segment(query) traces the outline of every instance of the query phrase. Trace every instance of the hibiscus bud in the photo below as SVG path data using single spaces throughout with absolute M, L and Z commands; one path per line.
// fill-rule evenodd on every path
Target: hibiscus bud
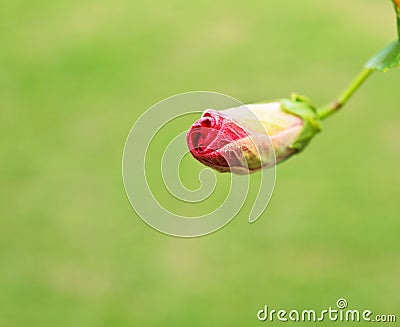
M 231 172 L 241 174 L 250 173 L 266 167 L 270 167 L 279 162 L 302 150 L 320 129 L 320 122 L 315 109 L 306 99 L 295 94 L 291 100 L 283 99 L 275 102 L 252 104 L 219 111 L 209 109 L 204 112 L 201 118 L 192 125 L 186 136 L 188 147 L 193 157 L 202 163 L 221 172 Z

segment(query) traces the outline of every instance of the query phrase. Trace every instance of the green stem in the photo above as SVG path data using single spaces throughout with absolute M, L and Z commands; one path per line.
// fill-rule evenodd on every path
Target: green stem
M 397 19 L 398 36 L 398 39 L 400 43 L 400 14 L 398 14 Z
M 394 5 L 397 16 L 397 22 L 398 32 L 399 42 L 400 40 L 400 0 L 392 0 L 392 1 Z
M 398 32 L 398 40 L 390 44 L 371 58 L 366 64 L 360 73 L 348 87 L 338 97 L 335 101 L 321 108 L 317 109 L 318 116 L 322 119 L 330 116 L 344 106 L 351 97 L 374 71 L 381 71 L 385 72 L 390 69 L 395 67 L 400 66 L 400 0 L 392 0 L 396 12 Z
M 351 97 L 359 88 L 374 71 L 373 69 L 368 68 L 364 68 L 360 73 L 349 86 L 349 87 L 344 90 L 335 101 L 325 106 L 318 109 L 318 114 L 321 119 L 323 119 L 329 116 L 337 111 L 344 106 Z

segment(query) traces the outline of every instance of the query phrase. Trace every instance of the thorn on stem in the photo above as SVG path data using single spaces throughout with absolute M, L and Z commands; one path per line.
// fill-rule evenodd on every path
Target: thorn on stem
M 343 104 L 342 103 L 338 101 L 334 101 L 332 104 L 332 108 L 335 110 L 339 109 L 341 108 Z

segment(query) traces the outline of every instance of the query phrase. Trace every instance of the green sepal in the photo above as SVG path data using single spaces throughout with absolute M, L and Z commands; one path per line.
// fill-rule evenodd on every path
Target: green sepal
M 302 131 L 299 137 L 290 147 L 299 151 L 303 150 L 306 146 L 316 134 L 320 131 L 322 127 L 320 118 L 318 116 L 316 108 L 314 107 L 306 97 L 297 94 L 293 94 L 291 99 L 281 99 L 281 106 L 282 110 L 297 116 L 301 118 L 304 122 Z
M 400 66 L 400 45 L 399 41 L 395 41 L 372 57 L 366 64 L 365 67 L 371 69 L 385 72 L 390 69 L 395 67 Z

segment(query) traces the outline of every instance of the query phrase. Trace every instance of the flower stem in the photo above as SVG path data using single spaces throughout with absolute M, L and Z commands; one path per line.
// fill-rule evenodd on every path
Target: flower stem
M 398 34 L 399 42 L 400 40 L 400 0 L 392 0 L 393 3 L 395 7 L 395 9 L 397 16 L 397 20 Z
M 360 73 L 346 89 L 340 94 L 336 100 L 329 104 L 325 106 L 318 109 L 318 114 L 321 119 L 323 119 L 338 111 L 341 107 L 342 108 L 351 97 L 359 88 L 372 73 L 375 70 L 368 68 L 364 68 Z

